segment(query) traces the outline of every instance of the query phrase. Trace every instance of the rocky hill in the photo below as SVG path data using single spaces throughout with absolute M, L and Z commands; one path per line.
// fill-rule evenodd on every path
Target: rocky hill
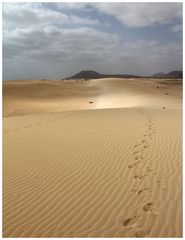
M 131 75 L 127 74 L 101 74 L 95 71 L 89 70 L 84 70 L 72 76 L 65 78 L 65 80 L 87 80 L 92 79 L 109 78 L 140 78 L 144 76 Z M 161 72 L 155 74 L 149 77 L 156 78 L 175 79 L 182 79 L 183 75 L 183 72 L 181 71 L 172 71 L 166 74 Z
M 86 80 L 91 79 L 108 78 L 137 78 L 141 76 L 130 75 L 122 74 L 116 74 L 112 75 L 108 74 L 101 74 L 95 71 L 89 70 L 86 71 L 82 71 L 70 77 L 64 78 L 67 80 L 74 79 L 78 80 L 79 79 L 84 79 Z
M 153 75 L 151 76 L 155 78 L 159 78 L 174 79 L 182 79 L 183 77 L 183 72 L 181 71 L 172 71 L 166 74 L 162 73 L 157 73 Z

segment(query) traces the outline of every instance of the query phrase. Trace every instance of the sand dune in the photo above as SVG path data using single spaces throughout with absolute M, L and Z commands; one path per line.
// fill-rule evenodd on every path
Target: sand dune
M 133 107 L 146 106 L 153 106 L 160 107 L 164 104 L 170 108 L 174 107 L 175 108 L 181 106 L 182 87 L 179 86 L 180 81 L 176 81 L 178 85 L 172 81 L 161 80 L 131 79 L 97 79 L 99 80 L 85 81 L 58 81 L 36 80 L 4 81 L 3 86 L 3 116 L 9 116 L 26 115 L 30 114 L 66 111 L 73 110 L 92 109 Z M 88 103 L 93 100 L 93 105 Z M 166 84 L 166 82 L 170 82 L 174 84 Z
M 176 83 L 170 84 L 166 81 L 157 80 L 151 81 L 145 79 L 139 80 L 102 79 L 98 80 L 79 82 L 41 82 L 37 91 L 39 81 L 20 82 L 22 81 L 4 83 L 3 154 L 3 237 L 182 237 L 182 121 L 182 86 Z M 90 105 L 89 101 L 94 101 Z

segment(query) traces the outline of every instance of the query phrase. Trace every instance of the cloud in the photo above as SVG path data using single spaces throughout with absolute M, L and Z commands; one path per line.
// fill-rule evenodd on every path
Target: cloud
M 153 9 L 154 5 L 144 4 L 139 5 L 135 4 L 121 3 L 94 3 L 87 6 L 86 4 L 68 4 L 60 4 L 61 8 L 52 4 L 52 8 L 49 4 L 39 3 L 5 3 L 3 7 L 3 77 L 7 79 L 22 78 L 62 78 L 84 69 L 93 69 L 103 73 L 125 73 L 145 75 L 163 71 L 167 72 L 172 70 L 181 69 L 182 65 L 182 46 L 181 41 L 168 40 L 165 44 L 157 40 L 146 40 L 145 37 L 139 39 L 133 38 L 127 42 L 119 31 L 114 31 L 113 27 L 114 23 L 110 21 L 110 24 L 106 26 L 106 20 L 100 22 L 95 13 L 91 14 L 86 12 L 85 17 L 75 15 L 78 10 L 97 8 L 102 11 L 114 16 L 127 26 L 132 27 L 146 26 L 158 23 L 163 24 L 171 21 L 180 16 L 175 6 L 182 6 L 180 5 L 168 5 L 166 12 L 164 10 L 164 4 L 161 5 L 161 13 L 158 6 Z M 177 33 L 179 27 L 173 22 L 173 26 L 171 34 Z M 70 11 L 70 9 L 77 7 L 75 11 Z M 63 12 L 64 5 L 67 10 Z M 129 27 L 126 32 L 129 33 Z
M 86 66 L 90 66 L 93 64 L 97 64 L 97 61 L 101 66 L 101 62 L 106 63 L 106 59 L 110 58 L 117 49 L 119 37 L 113 34 L 100 32 L 92 28 L 86 27 L 71 29 L 62 29 L 51 25 L 43 28 L 42 30 L 30 28 L 24 29 L 16 29 L 13 31 L 4 31 L 3 46 L 3 60 L 10 66 L 22 65 L 24 69 L 22 73 L 26 71 L 26 65 L 28 64 L 30 69 L 36 63 L 40 65 L 44 64 L 50 66 L 45 71 L 51 77 L 52 73 L 55 76 L 60 74 L 62 65 L 69 69 L 73 65 L 79 66 L 79 64 Z M 53 73 L 52 68 L 60 63 L 61 66 L 57 72 Z
M 92 11 L 92 8 L 91 3 L 86 3 L 78 2 L 74 3 L 70 2 L 67 3 L 67 2 L 63 3 L 55 3 L 55 6 L 57 6 L 57 8 L 62 10 L 63 9 L 68 9 L 79 10 L 88 11 Z
M 118 35 L 100 32 L 92 28 L 86 27 L 71 29 L 62 29 L 52 26 L 45 26 L 42 30 L 29 28 L 25 30 L 19 29 L 9 32 L 4 36 L 5 38 L 3 48 L 4 55 L 3 59 L 7 67 L 11 68 L 13 72 L 19 71 L 24 79 L 31 70 L 30 76 L 35 77 L 43 77 L 56 78 L 60 76 L 61 78 L 76 72 L 82 69 L 93 69 L 101 72 L 110 73 L 128 73 L 145 75 L 154 73 L 159 71 L 163 71 L 167 72 L 176 69 L 180 69 L 182 58 L 182 48 L 181 44 L 174 42 L 163 44 L 157 41 L 148 41 L 140 39 L 136 41 L 128 42 L 123 42 Z
M 4 3 L 3 6 L 3 20 L 4 18 L 3 25 L 4 29 L 22 28 L 31 27 L 31 26 L 36 27 L 34 26 L 42 28 L 41 27 L 49 25 L 75 24 L 88 25 L 94 25 L 99 24 L 99 21 L 94 19 L 78 17 L 73 14 L 68 15 L 55 10 L 50 9 L 46 7 L 42 4 L 32 3 Z
M 29 57 L 31 54 L 34 59 L 37 59 L 37 54 L 42 52 L 43 56 L 49 52 L 56 53 L 54 54 L 59 55 L 61 51 L 68 53 L 68 58 L 75 58 L 77 54 L 84 54 L 84 56 L 88 53 L 92 54 L 98 50 L 96 53 L 97 56 L 103 52 L 108 52 L 115 47 L 119 40 L 118 36 L 111 34 L 100 32 L 92 28 L 83 27 L 79 28 L 71 29 L 63 29 L 49 25 L 43 28 L 42 30 L 38 29 L 29 28 L 25 29 L 16 29 L 10 32 L 4 32 L 4 46 L 5 58 L 11 56 L 12 59 L 19 57 L 19 58 L 25 54 Z
M 173 19 L 177 19 L 182 18 L 182 3 L 97 3 L 92 5 L 97 8 L 100 11 L 113 16 L 117 18 L 122 24 L 128 27 L 142 27 L 151 26 L 155 24 L 165 24 L 170 23 Z
M 182 24 L 177 24 L 173 26 L 170 28 L 171 31 L 175 33 L 179 33 L 182 32 Z
M 140 39 L 134 42 L 125 43 L 122 48 L 121 52 L 124 54 L 120 54 L 119 58 L 123 60 L 120 60 L 125 63 L 124 69 L 130 69 L 131 72 L 134 67 L 134 71 L 139 74 L 146 74 L 146 75 L 158 72 L 168 72 L 174 70 L 182 70 L 182 43 L 178 42 L 171 42 L 163 44 L 157 41 L 148 41 Z

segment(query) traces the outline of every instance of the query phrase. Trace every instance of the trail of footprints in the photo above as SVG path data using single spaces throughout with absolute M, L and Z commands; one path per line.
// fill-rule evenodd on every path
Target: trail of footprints
M 143 180 L 149 176 L 149 174 L 155 174 L 155 173 L 151 167 L 147 166 L 145 168 L 145 173 L 143 174 L 137 172 L 137 167 L 142 161 L 146 161 L 145 157 L 144 159 L 144 154 L 149 147 L 151 146 L 153 139 L 154 135 L 157 133 L 155 123 L 153 119 L 150 114 L 142 110 L 136 110 L 145 117 L 146 117 L 147 121 L 147 129 L 143 136 L 143 137 L 140 142 L 134 145 L 133 156 L 133 161 L 128 165 L 128 169 L 131 170 L 135 170 L 133 176 L 136 181 L 136 186 L 131 189 L 131 191 L 139 197 L 148 192 L 148 193 L 152 191 L 152 189 L 148 187 L 146 188 L 139 188 L 140 184 L 139 183 Z M 135 236 L 136 237 L 147 237 L 151 232 L 151 228 L 147 226 L 143 226 L 142 221 L 141 222 L 142 218 L 141 216 L 132 216 L 130 217 L 122 220 L 122 226 L 126 228 L 129 228 L 136 227 Z M 5 134 L 20 130 L 38 126 L 41 125 L 50 123 L 60 119 L 67 118 L 77 113 L 73 113 L 65 116 L 56 118 L 46 121 L 42 122 L 38 122 L 32 125 L 30 124 L 27 125 L 23 128 L 18 128 L 10 130 L 7 130 L 3 132 Z M 154 210 L 155 210 L 155 204 L 152 202 L 144 202 L 140 210 L 145 214 L 149 214 L 155 217 L 157 217 L 157 215 Z M 157 182 L 158 187 L 163 187 L 161 188 L 165 189 L 165 185 L 161 179 L 158 179 Z
M 138 169 L 137 168 L 142 161 L 146 161 L 144 155 L 149 147 L 151 146 L 154 136 L 157 133 L 155 124 L 154 120 L 151 115 L 143 110 L 139 109 L 140 110 L 136 110 L 145 117 L 147 121 L 147 128 L 140 142 L 134 145 L 133 158 L 132 162 L 128 165 L 128 169 L 133 171 L 133 175 L 135 182 L 136 180 L 136 185 L 131 189 L 132 193 L 137 195 L 138 197 L 143 196 L 144 198 L 142 199 L 145 199 L 145 194 L 149 194 L 152 190 L 153 189 L 149 187 L 143 188 L 140 187 L 142 186 L 141 181 L 143 181 L 151 174 L 156 174 L 151 167 L 146 165 L 144 173 L 138 173 Z M 147 237 L 151 232 L 151 227 L 142 225 L 142 219 L 149 215 L 153 217 L 157 217 L 158 216 L 155 211 L 155 205 L 153 202 L 149 201 L 143 200 L 142 204 L 139 208 L 138 210 L 142 211 L 142 216 L 132 216 L 122 221 L 122 226 L 125 227 L 129 228 L 136 227 L 135 236 L 136 237 Z M 158 187 L 164 187 L 164 184 L 161 179 L 158 179 L 157 182 Z
M 23 126 L 25 127 L 16 128 L 11 130 L 7 130 L 3 131 L 3 134 L 11 133 L 12 132 L 16 132 L 21 130 L 30 128 L 38 126 L 45 124 L 51 123 L 61 119 L 63 119 L 77 114 L 77 113 L 71 113 L 73 114 L 69 114 L 65 116 L 61 117 L 57 117 L 53 119 L 41 122 L 37 122 L 34 124 L 30 124 Z M 78 113 L 78 115 L 79 114 L 81 113 Z

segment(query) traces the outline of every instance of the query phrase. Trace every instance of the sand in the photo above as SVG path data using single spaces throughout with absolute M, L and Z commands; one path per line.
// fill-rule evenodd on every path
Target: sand
M 120 79 L 101 79 L 97 80 L 75 82 L 45 81 L 4 81 L 3 100 L 3 237 L 182 237 L 182 85 L 180 81 L 169 82 L 165 80 L 137 79 L 126 80 Z

